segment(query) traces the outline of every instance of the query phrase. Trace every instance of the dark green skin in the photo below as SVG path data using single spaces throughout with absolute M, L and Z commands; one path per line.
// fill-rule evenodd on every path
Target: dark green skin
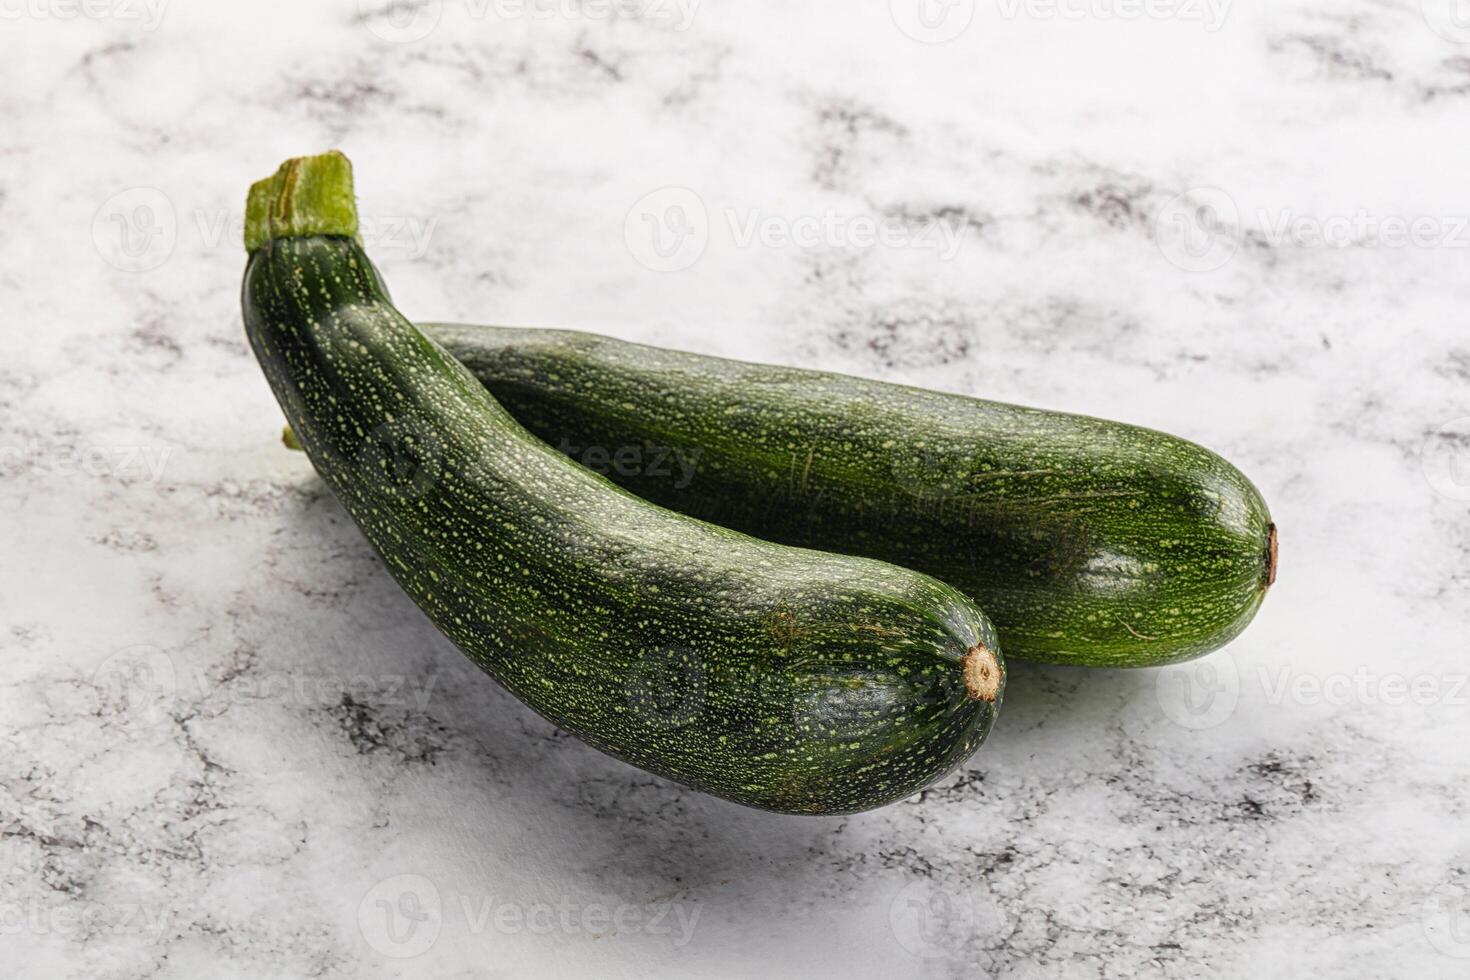
M 969 695 L 961 662 L 977 644 L 998 651 L 993 627 L 969 599 L 934 578 L 879 562 L 775 545 L 655 507 L 568 460 L 517 425 L 469 373 L 395 311 L 362 249 L 348 237 L 274 238 L 250 254 L 241 299 L 248 336 L 269 383 L 317 470 L 414 601 L 474 661 L 540 714 L 599 749 L 636 766 L 738 803 L 779 812 L 822 814 L 860 812 L 907 796 L 947 773 L 976 751 L 991 727 L 999 703 Z
M 774 541 L 868 556 L 928 572 L 968 593 L 992 616 L 1010 657 L 1093 666 L 1155 666 L 1193 658 L 1226 644 L 1251 621 L 1274 574 L 1274 529 L 1261 495 L 1234 466 L 1191 442 L 1139 427 L 808 370 L 760 365 L 648 347 L 581 332 L 434 324 L 425 331 L 471 370 L 525 427 L 649 501 Z M 696 460 L 692 476 L 674 461 L 659 468 L 653 446 Z

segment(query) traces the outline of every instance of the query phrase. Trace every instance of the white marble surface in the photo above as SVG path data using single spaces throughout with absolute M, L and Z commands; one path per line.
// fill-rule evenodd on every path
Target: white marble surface
M 935 3 L 766 2 L 523 5 L 457 0 L 374 13 L 373 4 L 111 0 L 14 0 L 0 22 L 0 526 L 0 955 L 14 978 L 981 976 L 1464 977 L 1470 969 L 1470 687 L 1466 684 L 1470 529 L 1469 32 L 1439 0 L 1197 0 Z M 280 414 L 244 342 L 237 304 L 244 188 L 288 156 L 333 146 L 355 158 L 370 247 L 409 315 L 579 327 L 720 354 L 832 368 L 1169 428 L 1226 453 L 1261 486 L 1282 529 L 1282 577 L 1251 630 L 1209 661 L 1167 672 L 1097 673 L 1014 664 L 1004 712 L 990 742 L 957 776 L 905 803 L 847 819 L 780 818 L 722 803 L 641 774 L 553 731 L 479 673 L 402 596 L 303 458 L 280 448 Z M 876 220 L 892 222 L 885 244 L 863 245 Z M 643 216 L 663 220 L 659 252 Z

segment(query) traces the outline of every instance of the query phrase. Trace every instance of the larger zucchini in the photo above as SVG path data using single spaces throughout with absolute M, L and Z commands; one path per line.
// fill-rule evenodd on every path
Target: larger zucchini
M 753 364 L 649 347 L 580 332 L 431 324 L 425 331 L 473 372 L 516 419 L 536 434 L 650 501 L 771 540 L 868 556 L 925 571 L 967 592 L 992 616 L 1011 657 L 1096 666 L 1151 666 L 1187 659 L 1220 647 L 1249 624 L 1275 574 L 1275 530 L 1261 496 L 1240 471 L 1215 454 L 1183 439 L 1138 427 L 808 370 Z
M 250 190 L 242 303 L 247 335 L 270 385 L 316 469 L 413 600 L 473 660 L 539 713 L 597 748 L 647 770 L 740 803 L 781 812 L 843 814 L 903 798 L 951 770 L 983 742 L 1000 702 L 1003 671 L 992 626 L 968 598 L 934 578 L 879 562 L 780 546 L 666 511 L 629 494 L 542 443 L 513 421 L 470 374 L 397 312 L 357 240 L 350 167 L 340 154 L 292 160 Z

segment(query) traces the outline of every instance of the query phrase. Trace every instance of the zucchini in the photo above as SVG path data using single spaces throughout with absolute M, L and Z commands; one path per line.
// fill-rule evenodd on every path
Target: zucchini
M 1004 668 L 993 627 L 970 599 L 931 577 L 880 562 L 771 544 L 653 506 L 572 462 L 518 426 L 467 370 L 398 313 L 358 241 L 350 164 L 339 153 L 287 161 L 276 175 L 250 188 L 242 310 L 249 341 L 277 399 L 313 465 L 411 598 L 472 660 L 538 713 L 591 745 L 638 767 L 738 803 L 778 812 L 824 814 L 857 812 L 908 796 L 962 763 L 985 739 L 1002 699 Z
M 433 324 L 424 330 L 472 371 L 517 420 L 537 435 L 651 502 L 777 542 L 867 556 L 925 571 L 968 593 L 991 615 L 1011 657 L 1090 666 L 1155 666 L 1190 659 L 1225 644 L 1249 624 L 1276 574 L 1276 533 L 1261 496 L 1239 469 L 1194 443 L 1145 428 L 809 370 L 769 366 L 659 349 L 581 332 Z

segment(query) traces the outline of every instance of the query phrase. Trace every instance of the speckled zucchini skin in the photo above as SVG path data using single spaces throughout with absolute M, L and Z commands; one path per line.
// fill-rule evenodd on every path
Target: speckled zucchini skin
M 241 299 L 248 338 L 280 404 L 315 467 L 409 595 L 470 658 L 541 715 L 611 756 L 737 803 L 779 812 L 825 814 L 857 812 L 903 798 L 949 772 L 982 744 L 998 709 L 1004 667 L 995 658 L 992 701 L 971 695 L 962 667 L 974 647 L 999 650 L 993 627 L 969 599 L 934 578 L 883 563 L 771 544 L 652 506 L 566 458 L 517 425 L 468 372 L 394 310 L 363 250 L 348 236 L 271 238 L 249 255 Z
M 1011 657 L 1094 666 L 1153 666 L 1189 659 L 1226 644 L 1251 621 L 1274 574 L 1274 528 L 1260 494 L 1233 465 L 1193 443 L 1144 428 L 808 370 L 767 366 L 653 348 L 580 332 L 431 324 L 424 329 L 473 372 L 520 422 L 545 440 L 585 460 L 588 446 L 613 479 L 649 501 L 772 540 L 883 559 L 932 574 L 974 597 L 993 619 Z M 613 455 L 628 446 L 643 450 L 635 465 L 617 466 Z M 656 467 L 651 447 L 678 451 Z

